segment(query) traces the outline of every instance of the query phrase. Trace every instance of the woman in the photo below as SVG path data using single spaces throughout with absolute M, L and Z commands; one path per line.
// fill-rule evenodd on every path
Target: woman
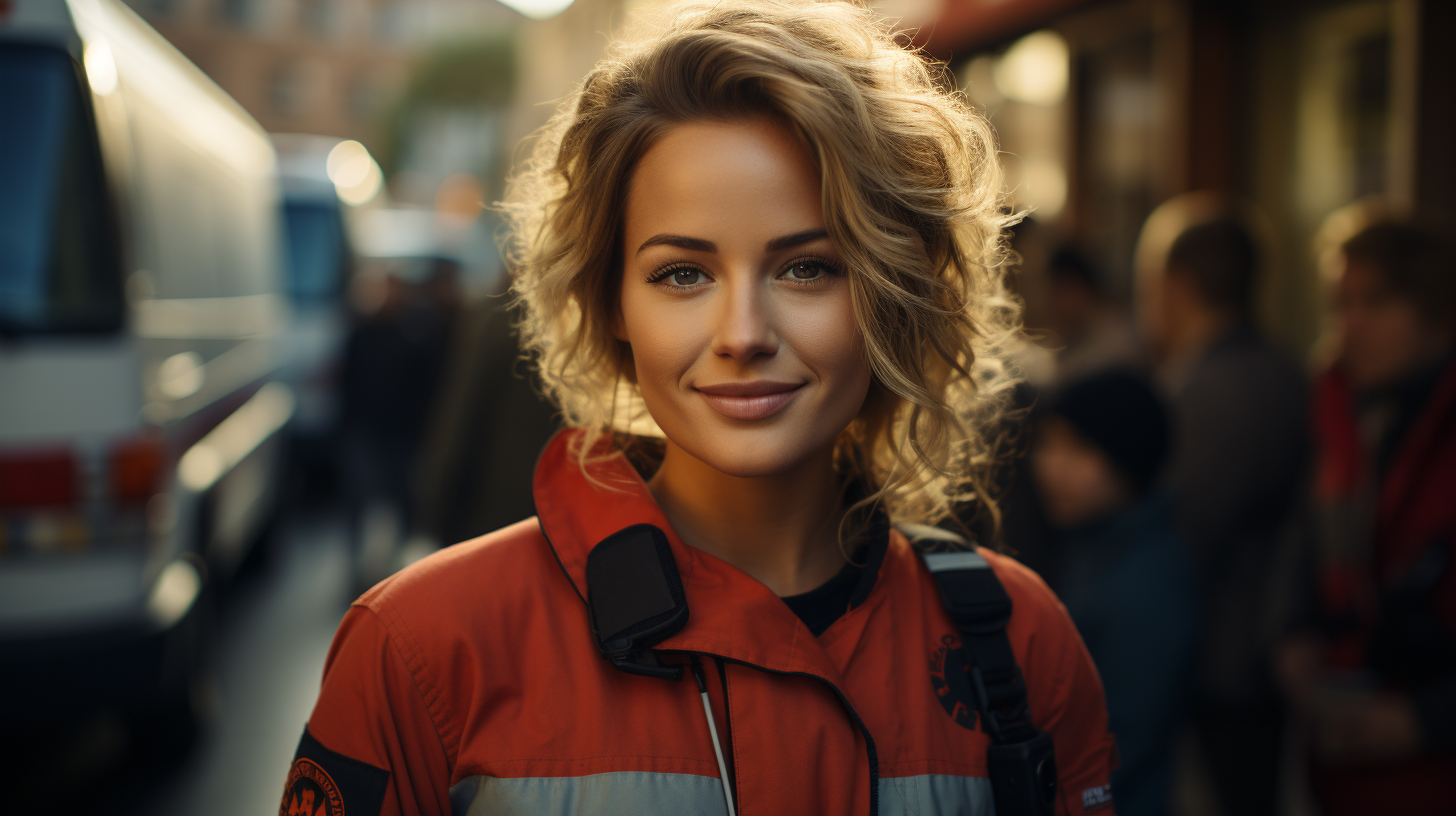
M 1315 421 L 1318 461 L 1315 484 L 1315 608 L 1308 630 L 1284 646 L 1280 673 L 1296 710 L 1309 725 L 1312 791 L 1326 814 L 1456 814 L 1449 783 L 1456 770 L 1456 571 L 1452 565 L 1456 535 L 1456 335 L 1456 251 L 1443 230 L 1387 215 L 1374 218 L 1338 248 L 1334 291 L 1338 360 L 1317 382 Z
M 1015 317 L 996 277 L 1000 179 L 988 125 L 937 87 L 926 65 L 861 8 L 845 3 L 749 1 L 674 8 L 644 40 L 615 47 L 539 139 L 533 161 L 515 177 L 506 206 L 524 342 L 571 429 L 545 447 L 533 478 L 538 516 L 428 558 L 363 595 L 341 624 L 284 798 L 284 811 L 337 802 L 350 813 L 989 813 L 986 735 L 968 691 L 965 656 L 930 575 L 896 525 L 940 520 L 966 495 L 981 495 L 987 444 L 980 436 L 1008 382 L 997 364 Z M 1062 608 L 1038 578 L 1011 560 L 986 554 L 1015 608 L 1006 631 L 1026 680 L 1031 714 L 1055 742 L 1059 812 L 1111 811 L 1107 781 L 1114 755 L 1097 674 Z

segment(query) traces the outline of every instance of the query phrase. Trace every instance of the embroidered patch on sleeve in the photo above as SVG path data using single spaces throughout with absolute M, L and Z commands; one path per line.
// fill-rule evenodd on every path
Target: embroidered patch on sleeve
M 389 771 L 326 749 L 305 729 L 287 779 L 279 816 L 377 816 L 381 811 L 389 777 Z
M 1083 790 L 1081 795 L 1084 812 L 1090 812 L 1110 806 L 1113 800 L 1111 782 L 1103 785 L 1090 788 Z

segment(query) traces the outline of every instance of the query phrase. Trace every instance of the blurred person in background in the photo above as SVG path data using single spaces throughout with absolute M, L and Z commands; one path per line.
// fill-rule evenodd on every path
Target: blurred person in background
M 1086 256 L 1074 248 L 1064 247 L 1053 255 L 1047 266 L 1047 326 L 1064 345 L 1058 356 L 1057 379 L 1065 383 L 1114 367 L 1136 367 L 1145 364 L 1146 358 L 1131 320 L 1110 302 L 1105 293 L 1102 276 Z
M 450 276 L 449 260 L 433 263 L 428 290 L 391 273 L 377 283 L 383 286 L 382 298 L 375 311 L 358 316 L 346 343 L 341 372 L 342 418 L 345 464 L 344 470 L 352 548 L 360 591 L 389 573 L 388 561 L 400 538 L 410 530 L 414 521 L 412 483 L 417 451 L 440 379 L 450 331 L 449 302 L 438 303 L 428 295 L 451 291 L 449 282 L 436 279 Z
M 1194 193 L 1165 202 L 1148 218 L 1138 243 L 1139 317 L 1156 358 L 1158 378 L 1171 399 L 1175 440 L 1166 478 L 1174 502 L 1179 531 L 1187 542 L 1203 599 L 1205 624 L 1197 664 L 1193 714 L 1200 750 L 1223 811 L 1235 814 L 1267 814 L 1275 808 L 1285 712 L 1269 666 L 1277 633 L 1272 617 L 1271 567 L 1278 540 L 1289 527 L 1307 452 L 1306 381 L 1300 367 L 1261 335 L 1252 316 L 1260 262 L 1250 214 L 1235 203 L 1214 194 Z
M 1318 381 L 1315 406 L 1318 457 L 1315 502 L 1313 593 L 1319 626 L 1285 645 L 1281 668 L 1287 690 L 1308 725 L 1313 750 L 1311 779 L 1316 799 L 1327 814 L 1456 814 L 1452 783 L 1456 776 L 1456 570 L 1451 566 L 1456 535 L 1456 254 L 1447 235 L 1428 227 L 1387 217 L 1361 229 L 1340 248 L 1335 295 L 1337 361 Z
M 539 453 L 560 424 L 557 410 L 541 395 L 537 379 L 529 375 L 514 327 L 520 316 L 503 291 L 463 303 L 437 402 L 432 412 L 421 453 L 417 496 L 420 529 L 436 541 L 448 543 L 465 541 L 536 514 L 530 476 Z
M 1142 376 L 1125 370 L 1109 370 L 1068 385 L 1040 414 L 1032 457 L 1036 480 L 1049 520 L 1061 531 L 1058 591 L 1097 666 L 1106 690 L 1110 727 L 1117 739 L 1121 764 L 1113 774 L 1118 813 L 1127 816 L 1169 813 L 1174 744 L 1184 720 L 1188 684 L 1198 631 L 1197 593 L 1183 544 L 1175 530 L 1171 502 L 1156 484 L 1172 442 L 1170 421 L 1161 397 Z

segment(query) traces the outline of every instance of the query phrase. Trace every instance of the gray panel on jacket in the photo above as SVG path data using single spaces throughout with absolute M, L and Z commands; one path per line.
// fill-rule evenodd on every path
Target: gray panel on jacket
M 965 777 L 949 775 L 920 775 L 880 779 L 879 811 L 882 816 L 995 816 L 994 803 L 990 780 L 982 777 Z
M 687 774 L 638 772 L 617 772 L 571 777 L 499 778 L 473 775 L 450 788 L 453 816 L 566 816 L 600 814 L 714 814 L 726 812 L 719 778 Z
M 717 814 L 725 811 L 721 783 L 717 778 L 688 774 L 617 772 L 574 777 L 497 778 L 473 775 L 450 788 L 453 816 L 564 816 L 625 813 L 644 814 Z M 880 813 L 884 816 L 995 816 L 989 779 L 944 775 L 880 778 Z

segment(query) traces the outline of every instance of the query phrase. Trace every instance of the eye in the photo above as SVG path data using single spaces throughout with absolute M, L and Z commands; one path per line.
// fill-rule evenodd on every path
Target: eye
M 680 268 L 672 272 L 667 278 L 674 286 L 690 286 L 704 281 L 705 277 L 701 271 L 693 268 Z
M 837 270 L 824 262 L 812 259 L 806 259 L 791 262 L 779 277 L 795 282 L 807 282 L 816 281 L 836 274 Z
M 685 288 L 692 287 L 710 280 L 706 273 L 697 267 L 689 266 L 677 266 L 664 269 L 656 273 L 649 279 L 648 283 L 660 284 L 670 288 Z

